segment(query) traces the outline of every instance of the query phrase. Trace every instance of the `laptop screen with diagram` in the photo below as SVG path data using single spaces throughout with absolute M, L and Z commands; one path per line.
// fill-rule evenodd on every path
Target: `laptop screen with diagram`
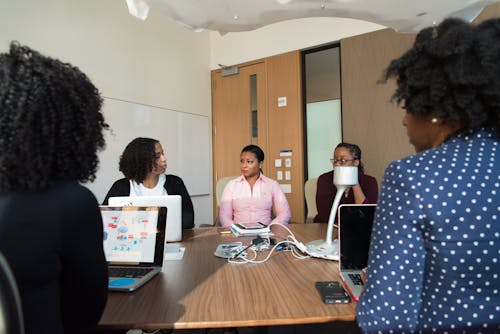
M 128 206 L 122 207 L 100 206 L 103 222 L 103 245 L 109 272 L 109 286 L 110 290 L 131 291 L 136 289 L 162 270 L 166 216 L 167 209 L 163 207 L 142 207 Z

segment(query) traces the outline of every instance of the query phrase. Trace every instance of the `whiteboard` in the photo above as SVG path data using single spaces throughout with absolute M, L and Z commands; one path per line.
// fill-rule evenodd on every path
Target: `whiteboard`
M 182 178 L 190 195 L 206 195 L 210 193 L 210 131 L 208 116 L 198 115 L 136 103 L 109 98 L 104 98 L 103 113 L 106 121 L 110 127 L 111 131 L 105 131 L 106 147 L 99 155 L 100 162 L 95 181 L 84 185 L 90 189 L 101 203 L 114 181 L 125 176 L 118 170 L 119 159 L 127 144 L 136 137 L 148 137 L 159 140 L 164 150 L 167 161 L 167 174 L 173 174 Z

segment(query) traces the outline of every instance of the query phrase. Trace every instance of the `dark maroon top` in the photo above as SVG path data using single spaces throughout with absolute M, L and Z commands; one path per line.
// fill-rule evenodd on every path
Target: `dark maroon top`
M 329 217 L 332 204 L 337 191 L 336 187 L 333 183 L 333 170 L 319 176 L 317 184 L 316 202 L 318 213 L 314 218 L 314 222 L 328 222 Z M 366 198 L 363 204 L 376 204 L 378 197 L 378 185 L 376 179 L 359 171 L 358 174 L 358 182 L 362 189 L 366 197 Z M 343 196 L 339 204 L 354 204 L 354 196 L 351 189 L 347 197 Z

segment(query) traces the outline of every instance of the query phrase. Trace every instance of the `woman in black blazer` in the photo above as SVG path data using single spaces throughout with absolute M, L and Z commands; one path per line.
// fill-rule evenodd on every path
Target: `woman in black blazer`
M 182 179 L 176 175 L 166 174 L 167 162 L 163 149 L 159 141 L 154 139 L 139 137 L 131 141 L 126 147 L 120 158 L 119 165 L 119 169 L 126 177 L 115 181 L 105 198 L 102 205 L 108 205 L 108 201 L 110 197 L 122 196 L 171 195 L 180 195 L 182 199 L 182 225 L 183 229 L 188 229 L 194 227 L 194 213 L 192 201 Z

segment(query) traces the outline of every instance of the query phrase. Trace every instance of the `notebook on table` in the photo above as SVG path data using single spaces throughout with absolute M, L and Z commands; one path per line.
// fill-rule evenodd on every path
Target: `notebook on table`
M 338 207 L 338 218 L 339 230 L 338 234 L 339 244 L 339 271 L 344 286 L 353 299 L 357 301 L 364 287 L 363 283 L 361 279 L 362 269 L 367 266 L 370 241 L 376 204 L 345 204 Z
M 134 291 L 152 278 L 162 270 L 167 207 L 144 207 L 126 206 L 122 207 L 100 206 L 103 223 L 104 236 L 103 241 L 104 250 L 108 266 L 109 281 L 108 288 L 113 291 Z

